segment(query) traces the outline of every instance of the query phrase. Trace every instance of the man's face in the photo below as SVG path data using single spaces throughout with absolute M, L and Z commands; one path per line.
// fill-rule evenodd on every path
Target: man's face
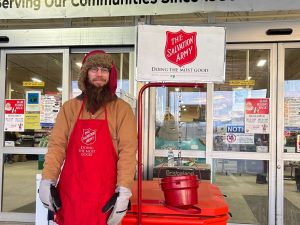
M 100 67 L 93 67 L 88 70 L 88 79 L 89 83 L 90 83 L 96 87 L 102 87 L 107 84 L 109 80 L 109 76 L 110 72 L 108 68 Z

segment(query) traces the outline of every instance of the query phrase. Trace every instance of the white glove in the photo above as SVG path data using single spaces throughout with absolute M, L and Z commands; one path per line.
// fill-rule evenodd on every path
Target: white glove
M 52 211 L 55 212 L 53 211 L 58 210 L 55 207 L 53 198 L 52 198 L 50 190 L 51 185 L 55 185 L 55 183 L 54 181 L 42 179 L 39 186 L 39 197 L 45 208 L 47 208 Z
M 116 202 L 110 215 L 107 222 L 108 225 L 118 225 L 126 214 L 130 197 L 132 196 L 131 190 L 125 187 L 118 187 L 115 192 L 119 192 L 119 196 L 117 198 Z

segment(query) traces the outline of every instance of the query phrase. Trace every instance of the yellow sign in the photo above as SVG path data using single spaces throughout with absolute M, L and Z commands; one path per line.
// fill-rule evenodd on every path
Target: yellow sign
M 26 113 L 25 116 L 25 129 L 41 129 L 40 124 L 40 114 L 38 113 Z
M 26 87 L 44 87 L 45 86 L 45 82 L 41 81 L 43 82 L 26 81 L 23 81 L 23 86 Z
M 255 80 L 229 80 L 229 85 L 234 86 L 254 86 L 255 84 Z

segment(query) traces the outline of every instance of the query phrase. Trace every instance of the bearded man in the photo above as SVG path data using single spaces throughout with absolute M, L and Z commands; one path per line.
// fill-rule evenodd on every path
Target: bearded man
M 135 117 L 129 104 L 117 97 L 115 93 L 117 86 L 117 72 L 111 56 L 103 51 L 96 50 L 89 53 L 83 59 L 78 86 L 83 91 L 81 95 L 64 103 L 57 117 L 55 125 L 52 131 L 44 164 L 39 191 L 39 196 L 45 207 L 55 212 L 55 221 L 60 225 L 118 225 L 125 215 L 131 195 L 131 188 L 134 178 L 136 163 L 137 137 Z

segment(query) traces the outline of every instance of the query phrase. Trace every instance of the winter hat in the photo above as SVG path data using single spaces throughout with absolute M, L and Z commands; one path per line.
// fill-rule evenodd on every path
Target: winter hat
M 87 90 L 86 89 L 85 82 L 88 74 L 88 70 L 93 67 L 104 67 L 109 69 L 110 71 L 109 80 L 108 85 L 113 94 L 115 94 L 117 86 L 117 71 L 113 62 L 112 56 L 108 54 L 101 50 L 94 50 L 85 55 L 83 59 L 81 68 L 80 75 L 78 82 L 79 89 L 83 91 Z

